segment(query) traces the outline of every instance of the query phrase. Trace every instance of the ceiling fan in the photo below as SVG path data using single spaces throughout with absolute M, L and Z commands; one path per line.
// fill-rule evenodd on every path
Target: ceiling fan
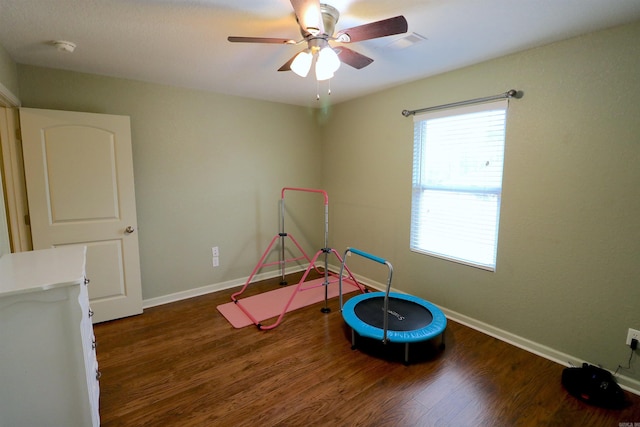
M 331 47 L 328 42 L 350 43 L 398 34 L 407 32 L 408 25 L 404 16 L 399 16 L 358 26 L 340 31 L 334 34 L 335 26 L 339 18 L 339 10 L 327 4 L 322 4 L 317 0 L 290 0 L 294 10 L 297 22 L 300 28 L 302 39 L 298 41 L 290 39 L 276 38 L 229 36 L 228 42 L 264 43 L 298 45 L 307 42 L 307 47 L 281 66 L 278 71 L 292 71 L 305 78 L 312 66 L 314 58 L 316 63 L 316 80 L 325 80 L 331 78 L 342 62 L 358 69 L 364 68 L 373 62 L 373 59 L 342 46 Z

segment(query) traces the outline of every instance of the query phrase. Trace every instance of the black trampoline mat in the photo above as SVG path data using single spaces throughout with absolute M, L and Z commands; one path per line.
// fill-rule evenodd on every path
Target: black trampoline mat
M 425 327 L 431 323 L 433 319 L 432 313 L 425 307 L 415 302 L 402 299 L 394 298 L 390 297 L 388 307 L 388 330 L 399 331 L 409 331 L 421 329 Z M 365 323 L 380 329 L 384 329 L 384 307 L 384 296 L 365 299 L 357 303 L 354 308 L 354 313 L 359 319 Z

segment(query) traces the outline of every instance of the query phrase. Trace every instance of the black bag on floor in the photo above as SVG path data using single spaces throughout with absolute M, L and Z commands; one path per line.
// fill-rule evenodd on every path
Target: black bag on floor
M 611 408 L 615 409 L 624 407 L 626 403 L 624 392 L 616 382 L 612 375 L 607 371 L 598 367 L 584 363 L 582 367 L 571 367 L 563 369 L 562 378 L 562 383 L 566 390 L 572 395 L 589 404 L 606 408 Z

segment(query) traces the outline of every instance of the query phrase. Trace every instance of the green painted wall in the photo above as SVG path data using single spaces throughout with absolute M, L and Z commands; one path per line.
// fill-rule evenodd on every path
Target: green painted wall
M 630 351 L 624 344 L 629 326 L 640 330 L 640 101 L 640 22 L 519 53 L 402 86 L 336 106 L 323 133 L 323 155 L 332 162 L 324 162 L 323 184 L 333 199 L 331 238 L 336 248 L 357 247 L 390 260 L 394 267 L 394 287 L 415 294 L 471 319 L 550 348 L 615 370 L 618 364 L 626 365 Z M 510 101 L 497 267 L 494 273 L 411 252 L 409 248 L 413 121 L 400 115 L 402 110 L 426 107 L 505 92 L 512 88 L 524 91 L 524 98 Z M 372 263 L 353 261 L 355 269 L 366 276 L 384 282 L 386 276 Z M 635 359 L 634 370 L 621 373 L 640 381 L 640 366 Z
M 289 186 L 318 188 L 321 184 L 320 141 L 316 136 L 314 114 L 297 107 L 112 78 L 20 65 L 19 76 L 22 104 L 27 107 L 126 115 L 131 116 L 135 183 L 144 300 L 248 276 L 271 239 L 278 231 L 278 203 L 281 187 Z M 311 252 L 322 246 L 322 199 L 301 204 L 302 197 L 291 197 L 291 213 L 287 228 Z M 211 246 L 220 247 L 220 267 L 212 268 Z

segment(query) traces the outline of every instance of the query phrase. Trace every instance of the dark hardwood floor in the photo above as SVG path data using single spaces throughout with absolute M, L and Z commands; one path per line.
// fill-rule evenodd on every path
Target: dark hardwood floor
M 103 426 L 465 426 L 606 426 L 617 427 L 640 422 L 640 397 L 626 392 L 631 405 L 621 410 L 608 410 L 587 405 L 568 395 L 561 385 L 562 366 L 451 321 L 445 333 L 446 348 L 441 352 L 430 343 L 412 348 L 413 361 L 408 367 L 402 364 L 402 349 L 367 345 L 357 350 L 350 349 L 350 334 L 342 319 L 336 299 L 330 301 L 331 313 L 320 313 L 321 303 L 287 314 L 281 325 L 271 331 L 260 331 L 252 326 L 235 330 L 215 308 L 229 301 L 233 289 L 145 310 L 142 315 L 95 325 L 101 380 L 100 414 Z M 276 280 L 251 285 L 251 293 L 261 292 L 278 286 Z

